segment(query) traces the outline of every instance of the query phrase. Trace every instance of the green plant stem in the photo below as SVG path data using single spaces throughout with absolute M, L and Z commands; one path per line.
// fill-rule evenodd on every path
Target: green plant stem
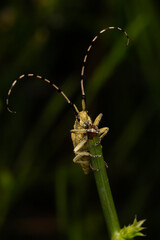
M 94 173 L 96 183 L 98 191 L 103 212 L 107 226 L 109 233 L 111 239 L 116 239 L 116 235 L 119 233 L 120 229 L 120 225 L 118 219 L 118 218 L 113 200 L 111 191 L 108 178 L 103 156 L 102 152 L 102 148 L 101 144 L 95 145 L 99 140 L 99 136 L 97 135 L 92 139 L 88 141 L 88 145 L 90 153 L 93 155 L 99 155 L 102 157 L 95 158 L 91 158 L 91 163 L 93 168 L 97 169 L 98 171 L 95 170 Z

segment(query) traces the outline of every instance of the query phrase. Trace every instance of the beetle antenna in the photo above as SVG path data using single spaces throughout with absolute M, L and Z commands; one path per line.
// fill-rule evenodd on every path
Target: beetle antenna
M 111 30 L 116 29 L 123 32 L 127 39 L 127 44 L 126 44 L 128 47 L 129 43 L 129 37 L 126 31 L 119 27 L 110 26 L 112 27 L 108 27 L 100 31 L 92 40 L 92 41 L 87 50 L 83 60 L 83 63 L 81 71 L 81 84 L 82 100 L 82 110 L 86 111 L 86 97 L 84 89 L 84 85 L 85 73 L 85 69 L 88 56 L 90 52 L 93 47 L 93 45 L 97 39 L 100 35 L 108 30 Z
M 24 74 L 20 76 L 15 80 L 13 82 L 11 85 L 10 90 L 9 88 L 6 101 L 7 109 L 8 111 L 12 113 L 16 113 L 16 112 L 10 109 L 9 104 L 9 98 L 11 94 L 13 88 L 17 83 L 18 81 L 27 77 L 34 77 L 38 79 L 41 79 L 49 84 L 57 90 L 57 92 L 58 92 L 65 98 L 68 103 L 73 109 L 76 115 L 79 113 L 78 109 L 75 104 L 70 101 L 70 100 L 66 95 L 58 86 L 53 83 L 51 83 L 51 81 L 39 75 L 31 74 Z

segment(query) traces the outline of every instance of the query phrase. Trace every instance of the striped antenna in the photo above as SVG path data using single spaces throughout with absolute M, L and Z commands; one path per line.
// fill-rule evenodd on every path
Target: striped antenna
M 85 71 L 86 64 L 88 56 L 90 52 L 93 47 L 93 45 L 100 35 L 108 30 L 112 30 L 115 29 L 123 32 L 127 39 L 127 44 L 126 44 L 128 47 L 129 43 L 129 37 L 126 31 L 125 32 L 122 28 L 118 27 L 110 26 L 112 27 L 108 27 L 100 31 L 92 40 L 92 41 L 87 50 L 83 60 L 83 63 L 81 71 L 81 84 L 82 100 L 82 110 L 86 111 L 86 98 L 84 89 L 84 85 Z
M 73 104 L 61 89 L 56 85 L 52 83 L 51 82 L 51 81 L 39 75 L 31 74 L 24 74 L 20 76 L 14 81 L 13 82 L 9 90 L 8 91 L 6 102 L 7 108 L 8 111 L 12 113 L 16 113 L 16 112 L 10 109 L 9 106 L 9 98 L 11 94 L 12 90 L 19 80 L 23 79 L 27 77 L 34 77 L 38 79 L 41 79 L 49 84 L 57 90 L 57 92 L 58 92 L 65 98 L 68 103 L 73 109 L 76 115 L 77 115 L 79 111 L 78 110 L 75 104 Z

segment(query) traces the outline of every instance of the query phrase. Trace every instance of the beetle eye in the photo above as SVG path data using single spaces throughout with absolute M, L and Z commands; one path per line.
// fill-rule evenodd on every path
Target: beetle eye
M 80 118 L 78 114 L 77 119 L 77 121 L 80 122 Z

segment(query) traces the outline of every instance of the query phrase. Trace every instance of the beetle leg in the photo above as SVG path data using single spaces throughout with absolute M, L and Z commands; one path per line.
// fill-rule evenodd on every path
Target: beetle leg
M 87 141 L 87 139 L 83 140 L 74 148 L 75 155 L 83 146 L 84 146 Z
M 82 133 L 87 133 L 87 129 L 73 129 L 69 131 L 72 133 L 79 133 L 84 134 Z
M 96 146 L 101 143 L 102 138 L 106 135 L 109 130 L 109 128 L 108 127 L 104 127 L 104 128 L 99 129 L 100 133 L 100 138 L 99 136 L 100 140 L 94 144 Z
M 108 133 L 109 129 L 108 127 L 105 127 L 100 129 L 100 135 L 101 133 L 100 137 L 101 141 L 103 137 Z
M 74 151 L 75 154 L 82 157 L 85 156 L 83 157 L 88 156 L 89 156 L 93 158 L 98 158 L 102 156 L 100 155 L 93 155 L 90 153 L 86 151 L 75 151 L 77 152 Z
M 89 164 L 88 165 L 88 160 L 81 160 L 83 156 L 87 156 L 90 156 L 90 154 L 88 155 L 88 153 L 89 152 L 80 152 L 83 153 L 81 154 L 78 153 L 73 160 L 74 163 L 82 164 L 83 165 L 90 166 L 90 168 L 94 171 L 98 171 L 101 169 L 95 168 L 93 167 L 91 163 Z M 101 155 L 92 155 L 92 157 L 101 157 Z M 104 161 L 106 168 L 108 168 L 108 166 L 106 162 Z M 85 153 L 85 154 L 85 155 L 82 155 L 84 153 Z M 86 154 L 86 153 L 87 153 L 87 155 Z
M 81 134 L 91 132 L 98 133 L 98 131 L 94 129 L 73 129 L 69 131 L 72 133 L 77 133 L 75 134 L 80 133 Z
M 88 162 L 88 160 L 82 160 L 81 161 L 82 157 L 81 155 L 76 155 L 73 160 L 74 163 L 83 164 L 87 166 L 89 165 Z

